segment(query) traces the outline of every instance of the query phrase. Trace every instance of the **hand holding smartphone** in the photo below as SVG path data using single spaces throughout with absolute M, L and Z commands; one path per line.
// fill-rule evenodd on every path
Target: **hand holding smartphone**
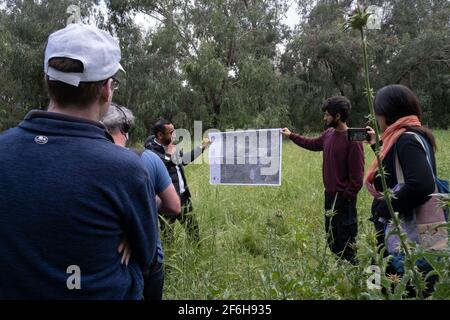
M 348 140 L 351 141 L 370 141 L 371 138 L 368 132 L 370 130 L 367 128 L 348 128 L 347 134 L 348 136 Z

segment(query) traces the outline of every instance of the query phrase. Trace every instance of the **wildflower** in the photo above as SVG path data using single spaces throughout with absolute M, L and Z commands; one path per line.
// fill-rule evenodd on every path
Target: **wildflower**
M 363 30 L 363 28 L 367 26 L 368 20 L 370 16 L 373 14 L 369 12 L 368 13 L 366 8 L 362 5 L 358 4 L 356 9 L 352 12 L 348 20 L 344 26 L 344 31 L 353 30 Z
M 402 280 L 401 279 L 400 275 L 396 274 L 388 274 L 387 277 L 392 283 L 398 283 Z

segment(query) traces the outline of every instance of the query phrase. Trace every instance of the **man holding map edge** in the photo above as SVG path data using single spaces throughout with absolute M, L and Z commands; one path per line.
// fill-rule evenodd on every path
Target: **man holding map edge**
M 169 121 L 165 119 L 160 119 L 153 125 L 153 136 L 149 137 L 145 143 L 145 148 L 153 152 L 160 157 L 167 169 L 173 184 L 177 192 L 180 197 L 182 210 L 180 215 L 175 216 L 167 215 L 163 212 L 159 213 L 165 219 L 160 221 L 161 233 L 165 238 L 170 240 L 171 236 L 171 230 L 167 230 L 166 223 L 174 224 L 178 219 L 183 225 L 190 240 L 194 243 L 198 243 L 200 239 L 198 222 L 192 212 L 193 209 L 191 199 L 191 195 L 187 183 L 183 167 L 192 162 L 202 154 L 212 143 L 209 139 L 205 139 L 200 146 L 194 149 L 188 154 L 183 154 L 177 150 L 173 137 L 175 129 L 174 125 Z
M 357 195 L 363 184 L 364 168 L 364 153 L 362 143 L 348 140 L 347 135 L 348 126 L 346 122 L 350 114 L 351 104 L 349 100 L 342 96 L 337 96 L 326 99 L 322 107 L 324 115 L 324 120 L 328 129 L 317 138 L 307 138 L 293 133 L 287 128 L 282 129 L 282 134 L 301 147 L 313 151 L 323 151 L 323 181 L 325 189 L 325 212 L 332 210 L 334 214 L 325 214 L 325 229 L 327 233 L 327 240 L 330 248 L 334 254 L 354 264 L 356 263 L 355 256 L 355 247 L 357 232 L 357 212 L 356 207 Z

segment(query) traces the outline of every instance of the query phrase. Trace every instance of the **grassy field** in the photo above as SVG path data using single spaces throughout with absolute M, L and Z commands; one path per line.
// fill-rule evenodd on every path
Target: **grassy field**
M 175 238 L 173 243 L 164 243 L 166 270 L 164 299 L 358 299 L 367 298 L 367 281 L 368 275 L 363 271 L 369 266 L 374 248 L 373 226 L 369 220 L 371 198 L 365 188 L 358 196 L 358 220 L 359 224 L 358 249 L 359 266 L 354 266 L 336 260 L 327 247 L 325 242 L 322 177 L 321 173 L 322 153 L 309 152 L 288 141 L 283 144 L 282 187 L 209 186 L 209 168 L 206 164 L 187 166 L 187 178 L 193 197 L 194 209 L 199 221 L 202 241 L 199 247 L 194 247 L 187 241 L 183 228 L 177 223 L 175 227 Z M 450 178 L 450 131 L 435 131 L 439 149 L 437 155 L 439 177 Z M 373 153 L 366 145 L 366 167 L 373 158 Z

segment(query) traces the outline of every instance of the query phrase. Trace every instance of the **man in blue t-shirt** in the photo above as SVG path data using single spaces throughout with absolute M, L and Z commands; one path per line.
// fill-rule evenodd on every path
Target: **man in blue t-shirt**
M 157 224 L 154 185 L 142 163 L 133 152 L 115 145 L 99 119 L 107 112 L 118 83 L 116 76 L 122 70 L 120 47 L 111 35 L 95 27 L 81 24 L 73 24 L 50 35 L 45 52 L 44 70 L 46 75 L 45 82 L 50 100 L 48 111 L 31 111 L 17 127 L 0 134 L 0 266 L 0 299 L 141 299 L 144 285 L 143 272 L 155 264 L 158 232 Z M 128 265 L 121 263 L 123 256 L 118 251 L 119 244 L 126 238 L 134 254 Z
M 169 175 L 163 162 L 157 155 L 149 151 L 145 151 L 142 153 L 135 151 L 141 158 L 145 167 L 148 171 L 155 190 L 156 196 L 155 200 L 157 204 L 158 209 L 162 209 L 170 214 L 175 215 L 179 214 L 181 210 L 180 201 Z M 125 147 L 129 137 L 128 135 L 134 122 L 134 114 L 128 109 L 113 102 L 110 108 L 102 120 L 103 123 L 117 145 Z M 158 234 L 157 245 L 157 258 L 156 262 L 149 270 L 144 273 L 144 300 L 162 300 L 164 277 L 162 243 Z M 126 240 L 120 245 L 120 251 L 123 252 L 126 264 L 131 255 L 131 251 Z
M 181 212 L 180 198 L 178 196 L 164 164 L 158 156 L 149 150 L 145 150 L 142 155 L 141 158 L 150 175 L 153 179 L 155 191 L 157 197 L 158 209 L 163 210 L 169 214 L 176 215 Z M 160 237 L 159 235 L 157 246 L 157 264 L 149 271 L 148 275 L 144 275 L 144 298 L 148 300 L 161 300 L 164 280 L 163 261 L 163 251 Z

